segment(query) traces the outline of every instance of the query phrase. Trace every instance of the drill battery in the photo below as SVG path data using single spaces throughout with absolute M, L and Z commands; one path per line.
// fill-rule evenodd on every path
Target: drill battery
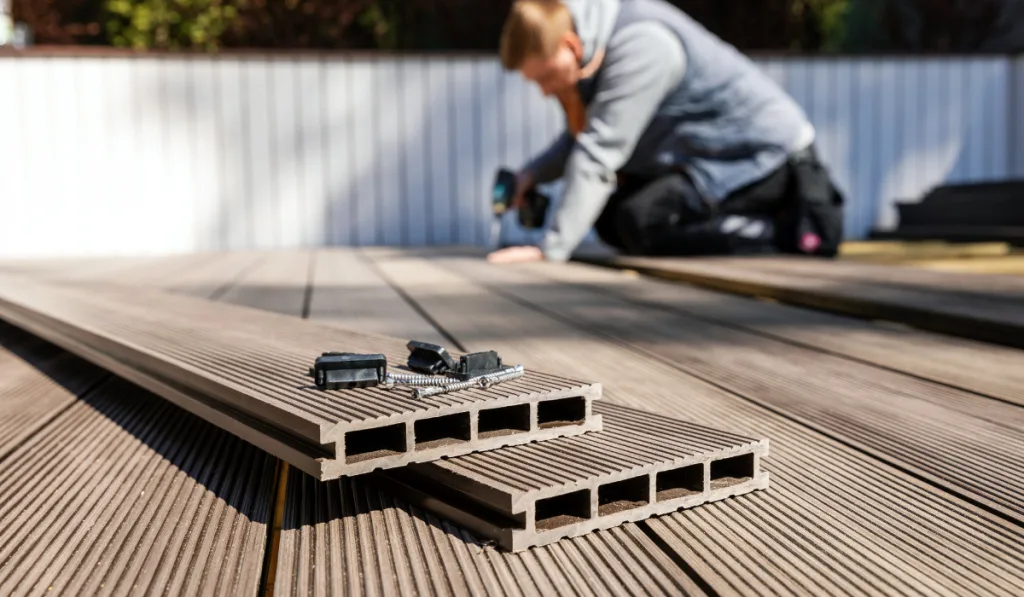
M 518 211 L 518 221 L 524 228 L 535 229 L 543 227 L 550 202 L 550 198 L 531 188 L 524 193 L 525 204 Z M 492 191 L 492 208 L 495 216 L 499 217 L 509 209 L 511 203 L 517 192 L 516 174 L 509 169 L 500 169 L 496 176 Z

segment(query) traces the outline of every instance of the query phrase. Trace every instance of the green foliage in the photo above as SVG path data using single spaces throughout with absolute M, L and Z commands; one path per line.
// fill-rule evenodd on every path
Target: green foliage
M 397 49 L 400 37 L 400 16 L 397 8 L 393 3 L 373 2 L 370 7 L 361 13 L 358 19 L 359 23 L 374 37 L 377 49 L 393 50 Z
M 105 30 L 109 40 L 114 46 L 138 49 L 196 49 L 213 50 L 218 47 L 220 39 L 237 16 L 240 0 L 106 0 Z
M 846 35 L 846 13 L 851 5 L 857 4 L 857 0 L 793 0 L 790 5 L 792 19 L 798 26 L 798 33 L 792 40 L 791 45 L 794 50 L 834 52 L 842 49 Z

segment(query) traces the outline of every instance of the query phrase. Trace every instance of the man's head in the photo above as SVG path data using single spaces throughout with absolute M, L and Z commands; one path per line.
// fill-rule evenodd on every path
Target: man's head
M 575 85 L 579 81 L 584 51 L 583 44 L 574 29 L 572 17 L 568 8 L 559 0 L 516 0 L 505 23 L 500 44 L 500 53 L 503 66 L 509 70 L 518 70 L 529 80 L 537 84 L 545 95 L 556 95 Z

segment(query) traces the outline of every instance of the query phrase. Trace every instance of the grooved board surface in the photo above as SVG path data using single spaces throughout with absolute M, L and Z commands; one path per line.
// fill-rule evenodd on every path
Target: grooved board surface
M 410 501 L 467 526 L 471 530 L 498 541 L 501 546 L 516 552 L 659 515 L 768 489 L 769 479 L 759 464 L 769 453 L 768 441 L 753 439 L 643 411 L 609 403 L 595 406 L 606 424 L 602 432 L 488 452 L 484 459 L 473 455 L 408 467 L 381 474 L 395 485 L 394 492 L 410 494 Z
M 585 305 L 575 310 L 587 319 L 600 317 L 603 330 L 695 375 L 878 456 L 1017 519 L 1024 520 L 1024 480 L 1014 472 L 1024 469 L 1024 409 L 950 388 L 780 342 L 649 305 L 643 318 L 636 318 L 636 306 L 617 297 L 608 297 L 589 289 L 531 285 L 541 278 L 505 276 L 506 285 L 517 297 L 546 305 Z M 698 314 L 705 308 L 698 301 L 692 308 Z M 467 265 L 468 271 L 485 273 L 474 265 Z
M 500 494 L 511 504 L 519 503 L 524 497 L 556 493 L 587 486 L 588 482 L 657 465 L 684 464 L 693 461 L 699 462 L 707 455 L 728 455 L 732 452 L 767 452 L 768 440 L 750 438 L 614 404 L 597 404 L 593 408 L 602 415 L 605 427 L 602 432 L 469 455 L 436 462 L 413 465 L 413 469 L 429 476 L 439 471 L 465 479 L 469 493 L 475 485 Z
M 260 580 L 276 461 L 271 456 L 158 398 L 121 381 L 108 381 L 80 400 L 0 463 L 0 594 L 106 595 L 133 592 L 147 593 L 256 595 Z
M 1024 311 L 1020 307 L 1024 294 L 1024 280 L 1015 277 L 1005 276 L 936 272 L 906 267 L 793 258 L 733 258 L 665 259 L 615 257 L 586 260 L 679 280 L 739 294 L 770 297 L 789 303 L 864 317 L 897 321 L 925 329 L 1024 349 Z
M 458 263 L 395 257 L 394 252 L 373 252 L 373 259 L 452 335 L 463 338 L 467 348 L 494 346 L 525 363 L 541 362 L 558 371 L 601 376 L 606 401 L 649 409 L 692 422 L 771 439 L 772 454 L 764 463 L 772 478 L 771 490 L 649 520 L 645 523 L 673 553 L 719 594 L 922 594 L 955 595 L 978 592 L 1011 596 L 1024 591 L 1024 565 L 1018 556 L 1024 537 L 1020 524 L 1000 518 L 950 493 L 943 486 L 929 483 L 739 395 L 719 389 L 681 370 L 685 363 L 665 363 L 608 330 L 607 313 L 593 307 L 605 302 L 594 298 L 556 303 L 527 299 L 513 291 L 523 280 L 516 268 L 464 267 Z
M 319 322 L 325 322 L 349 329 L 401 338 L 414 339 L 444 346 L 450 344 L 433 326 L 419 315 L 372 269 L 372 265 L 358 253 L 350 250 L 320 250 L 316 255 L 312 290 L 308 317 Z
M 84 393 L 109 375 L 105 372 L 0 320 L 0 462 L 13 450 L 75 401 L 76 397 Z
M 498 349 L 506 360 L 603 382 L 606 400 L 749 436 L 771 438 L 771 456 L 762 463 L 772 476 L 771 489 L 510 555 L 484 544 L 460 527 L 436 518 L 359 478 L 320 483 L 294 469 L 285 518 L 275 584 L 280 594 L 474 594 L 700 594 L 690 576 L 715 594 L 946 595 L 982 594 L 1015 596 L 1024 593 L 1024 568 L 1019 555 L 1024 536 L 1018 517 L 998 516 L 965 499 L 964 484 L 914 473 L 915 450 L 892 457 L 923 411 L 935 423 L 938 411 L 974 426 L 999 423 L 1005 433 L 1015 433 L 1016 419 L 1000 406 L 926 383 L 929 379 L 1013 402 L 1015 384 L 1010 371 L 986 381 L 984 370 L 944 371 L 963 354 L 986 360 L 990 346 L 958 341 L 944 354 L 944 338 L 927 334 L 918 360 L 907 354 L 921 334 L 880 328 L 858 321 L 856 334 L 839 323 L 842 318 L 758 303 L 764 309 L 739 307 L 740 299 L 702 292 L 674 296 L 673 285 L 611 285 L 608 269 L 593 277 L 583 266 L 493 268 L 459 260 L 400 258 L 405 251 L 367 251 L 383 273 L 468 350 Z M 861 364 L 844 382 L 882 383 L 894 409 L 917 403 L 901 418 L 871 415 L 854 426 L 844 412 L 860 413 L 855 399 L 872 396 L 867 390 L 835 404 L 847 410 L 833 411 L 834 391 L 783 394 L 778 379 L 746 386 L 748 361 L 709 351 L 721 342 L 746 347 L 749 337 L 708 333 L 717 326 L 756 331 L 763 339 L 742 350 L 777 359 L 802 353 L 789 351 L 770 356 L 766 337 Z M 242 256 L 226 253 L 154 282 L 170 288 L 183 277 L 199 280 L 216 296 L 259 271 L 226 265 Z M 278 270 L 289 299 L 253 302 L 278 312 L 301 313 L 303 272 Z M 821 402 L 831 418 L 815 424 L 789 414 L 783 407 Z M 840 438 L 855 429 L 864 438 L 892 437 L 888 455 Z M 706 380 L 703 362 L 737 373 L 734 386 Z M 1015 352 L 1003 349 L 990 367 L 998 371 L 1014 363 Z M 668 317 L 646 304 L 690 312 L 691 318 Z M 965 451 L 959 465 L 976 472 L 983 463 Z M 623 326 L 618 319 L 628 308 L 644 325 Z M 893 370 L 918 376 L 908 393 Z M 844 350 L 841 333 L 861 340 L 865 347 Z M 294 257 L 268 254 L 248 257 L 255 264 Z M 987 449 L 998 449 L 1003 440 L 973 438 Z M 999 468 L 986 471 L 989 480 L 1010 479 Z M 956 453 L 937 442 L 933 449 L 945 459 Z M 376 284 L 379 297 L 387 283 L 367 275 L 366 285 Z M 773 407 L 765 395 L 788 398 Z M 111 269 L 103 282 L 118 282 Z M 373 312 L 355 301 L 355 311 Z M 885 363 L 886 350 L 892 348 L 892 362 Z M 404 314 L 409 326 L 423 325 Z
M 647 595 L 696 596 L 705 594 L 648 536 L 635 526 L 625 526 L 517 554 L 509 553 L 484 543 L 465 530 L 411 505 L 358 476 L 321 483 L 299 472 L 291 472 L 275 584 L 276 595 L 373 595 L 403 597 L 407 595 L 484 595 L 507 596 L 553 595 Z
M 104 287 L 39 284 L 21 277 L 0 278 L 0 311 L 33 330 L 51 333 L 53 342 L 72 341 L 79 344 L 67 348 L 101 353 L 122 361 L 127 370 L 152 378 L 173 380 L 174 385 L 203 395 L 254 420 L 234 419 L 230 429 L 310 473 L 326 478 L 369 471 L 377 467 L 396 466 L 505 445 L 580 433 L 599 428 L 600 417 L 591 417 L 588 406 L 583 423 L 546 429 L 532 428 L 498 438 L 471 437 L 462 442 L 430 448 L 415 446 L 403 428 L 394 453 L 356 460 L 342 452 L 347 432 L 391 425 L 410 425 L 414 421 L 480 409 L 577 397 L 587 401 L 600 398 L 600 387 L 531 369 L 523 377 L 486 389 L 472 389 L 418 400 L 407 387 L 390 391 L 380 387 L 331 392 L 316 390 L 306 373 L 316 355 L 328 350 L 386 354 L 392 367 L 404 364 L 409 354 L 401 339 L 330 329 L 287 316 L 143 290 L 127 292 Z M 272 432 L 291 438 L 283 443 L 264 429 L 269 426 Z M 167 389 L 145 386 L 163 392 Z
M 782 342 L 649 304 L 641 319 L 629 298 L 638 293 L 622 292 L 623 297 L 602 295 L 600 289 L 537 284 L 548 279 L 514 272 L 503 275 L 504 286 L 518 298 L 547 306 L 575 305 L 575 312 L 590 321 L 601 320 L 602 330 L 692 374 L 907 469 L 1024 522 L 1024 480 L 1016 472 L 1024 469 L 1024 409 L 1016 406 Z M 486 280 L 486 270 L 468 262 L 463 268 L 480 280 Z M 689 309 L 700 315 L 709 301 L 695 301 Z
M 793 344 L 938 382 L 1005 401 L 1024 405 L 1024 350 L 916 330 L 901 326 L 875 323 L 828 313 L 699 289 L 687 284 L 633 276 L 602 268 L 573 265 L 524 269 L 537 276 L 534 283 L 565 286 L 572 284 L 588 292 L 613 296 L 629 301 L 638 309 L 672 310 L 678 313 L 710 322 L 756 333 Z
M 303 315 L 304 299 L 310 279 L 310 270 L 314 257 L 312 253 L 303 251 L 266 254 L 219 298 L 224 302 L 299 317 Z

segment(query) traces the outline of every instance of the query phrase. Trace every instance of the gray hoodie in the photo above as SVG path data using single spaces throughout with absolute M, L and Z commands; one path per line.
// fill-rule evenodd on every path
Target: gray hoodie
M 579 89 L 588 111 L 587 127 L 574 139 L 567 131 L 526 166 L 540 184 L 564 177 L 564 193 L 541 244 L 548 260 L 564 262 L 592 228 L 614 190 L 617 171 L 650 177 L 674 169 L 685 169 L 708 201 L 719 201 L 735 189 L 767 175 L 783 163 L 789 152 L 806 147 L 813 139 L 813 130 L 800 108 L 755 65 L 676 8 L 661 0 L 562 0 L 570 10 L 584 49 L 583 65 L 589 64 L 600 47 L 606 49 L 602 64 L 591 78 L 580 82 Z

